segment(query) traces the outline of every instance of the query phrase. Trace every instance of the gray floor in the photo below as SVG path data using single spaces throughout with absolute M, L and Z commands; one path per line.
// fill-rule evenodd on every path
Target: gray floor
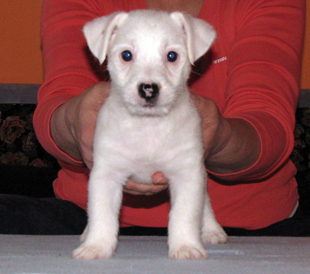
M 71 258 L 71 251 L 80 244 L 77 236 L 26 236 L 0 235 L 0 273 L 101 273 L 174 273 L 178 274 L 185 273 L 190 274 L 195 273 L 213 273 L 246 274 L 257 273 L 261 274 L 274 273 L 281 274 L 310 273 L 310 238 L 291 238 L 269 237 L 230 237 L 229 243 L 221 245 L 206 245 L 210 257 L 206 260 L 192 261 L 175 261 L 167 258 L 167 250 L 166 237 L 132 237 L 126 236 L 120 237 L 118 248 L 115 256 L 108 260 L 86 261 L 75 260 Z

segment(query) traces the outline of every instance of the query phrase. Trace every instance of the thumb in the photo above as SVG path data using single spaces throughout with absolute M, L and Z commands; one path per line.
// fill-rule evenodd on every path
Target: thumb
M 168 184 L 169 181 L 162 172 L 155 172 L 152 177 L 153 184 Z

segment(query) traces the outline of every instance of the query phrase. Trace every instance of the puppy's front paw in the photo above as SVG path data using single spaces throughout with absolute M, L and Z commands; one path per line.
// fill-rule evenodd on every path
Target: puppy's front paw
M 204 259 L 208 257 L 207 253 L 204 249 L 203 247 L 186 246 L 182 246 L 180 247 L 169 251 L 169 257 L 173 259 L 187 259 L 191 260 Z
M 218 227 L 217 229 L 211 230 L 205 229 L 202 234 L 202 239 L 204 243 L 217 244 L 226 243 L 228 238 L 227 234 L 225 232 L 222 227 Z
M 83 245 L 82 243 L 82 245 L 73 251 L 73 258 L 78 259 L 90 260 L 99 259 L 107 259 L 111 257 L 113 255 L 115 248 L 113 247 L 108 248 L 100 245 Z

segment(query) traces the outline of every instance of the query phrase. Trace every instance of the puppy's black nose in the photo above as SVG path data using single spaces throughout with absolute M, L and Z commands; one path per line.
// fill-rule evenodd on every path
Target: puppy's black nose
M 154 105 L 156 102 L 159 95 L 159 87 L 158 85 L 154 83 L 150 84 L 141 83 L 139 86 L 139 90 L 138 91 L 141 98 L 145 99 L 146 103 L 149 105 Z

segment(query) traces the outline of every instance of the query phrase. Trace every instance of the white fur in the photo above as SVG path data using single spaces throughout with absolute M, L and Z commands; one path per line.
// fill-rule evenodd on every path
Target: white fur
M 113 82 L 109 97 L 100 111 L 98 118 L 94 142 L 94 162 L 89 181 L 88 225 L 81 238 L 84 243 L 72 253 L 75 258 L 88 259 L 108 258 L 112 256 L 117 245 L 117 237 L 119 225 L 119 213 L 122 197 L 122 188 L 129 177 L 139 182 L 150 183 L 152 175 L 157 171 L 162 171 L 169 180 L 171 196 L 171 210 L 168 230 L 169 257 L 177 259 L 198 259 L 208 257 L 201 242 L 201 233 L 204 242 L 217 243 L 227 241 L 227 236 L 215 219 L 206 191 L 206 173 L 203 161 L 203 145 L 200 118 L 191 100 L 186 83 L 191 69 L 190 65 L 207 51 L 215 38 L 215 33 L 211 26 L 203 21 L 178 12 L 172 13 L 149 11 L 144 10 L 127 13 L 116 13 L 96 19 L 84 26 L 84 33 L 90 49 L 102 64 L 108 55 L 108 68 Z M 139 96 L 138 88 L 141 83 L 156 83 L 159 87 L 159 94 L 155 104 L 146 106 L 146 99 Z M 167 61 L 167 54 L 172 51 L 179 53 L 176 62 Z M 133 57 L 131 61 L 124 61 L 121 54 L 128 49 Z

